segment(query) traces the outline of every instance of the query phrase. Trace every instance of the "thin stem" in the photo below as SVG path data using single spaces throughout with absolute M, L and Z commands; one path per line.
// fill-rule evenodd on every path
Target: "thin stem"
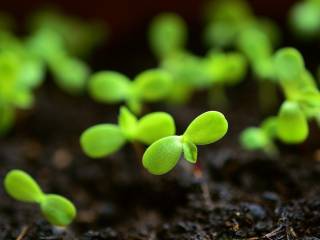
M 132 142 L 131 143 L 131 144 L 136 154 L 138 160 L 142 159 L 144 152 L 143 146 L 138 142 L 134 141 Z
M 200 163 L 198 160 L 194 167 L 193 174 L 195 178 L 200 184 L 204 200 L 206 205 L 209 210 L 213 209 L 213 203 L 211 199 L 210 193 L 209 186 L 204 176 Z

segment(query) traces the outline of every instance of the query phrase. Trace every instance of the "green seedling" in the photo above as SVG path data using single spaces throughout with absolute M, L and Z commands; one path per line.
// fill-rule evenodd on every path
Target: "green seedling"
M 274 143 L 274 139 L 276 138 L 277 132 L 277 118 L 275 117 L 269 117 L 262 123 L 260 127 L 250 127 L 246 129 L 241 133 L 240 138 L 240 142 L 243 148 L 252 151 L 257 150 L 261 150 L 265 152 L 267 154 L 271 156 L 277 155 L 278 151 Z
M 114 124 L 99 124 L 85 130 L 81 136 L 80 141 L 83 151 L 92 158 L 99 158 L 107 156 L 119 150 L 127 141 L 132 142 L 140 142 L 149 145 L 161 138 L 175 134 L 175 126 L 173 118 L 169 114 L 162 112 L 156 112 L 148 114 L 138 120 L 126 107 L 122 107 L 119 114 L 118 125 Z
M 40 60 L 29 53 L 24 47 L 22 43 L 11 34 L 3 31 L 0 35 L 0 135 L 2 135 L 8 131 L 12 126 L 14 122 L 16 109 L 26 109 L 31 107 L 34 101 L 33 90 L 41 84 L 44 78 L 44 66 Z
M 311 39 L 320 35 L 320 0 L 305 0 L 297 3 L 291 8 L 289 18 L 289 22 L 291 27 L 296 35 L 300 37 L 301 39 L 306 40 Z
M 162 59 L 178 52 L 181 52 L 185 47 L 187 40 L 187 29 L 186 25 L 184 21 L 181 17 L 174 13 L 162 13 L 154 18 L 150 25 L 149 36 L 150 47 L 154 53 L 158 58 Z
M 160 69 L 151 69 L 143 72 L 136 76 L 134 80 L 132 81 L 126 76 L 120 73 L 113 71 L 104 71 L 98 72 L 92 75 L 89 82 L 89 93 L 96 101 L 110 104 L 115 103 L 126 102 L 130 109 L 135 113 L 141 114 L 142 108 L 142 102 L 156 102 L 164 99 L 169 95 L 173 83 L 171 74 L 167 71 Z
M 46 29 L 55 32 L 62 40 L 65 48 L 71 56 L 77 56 L 81 57 L 86 56 L 92 51 L 94 47 L 100 44 L 105 40 L 107 33 L 105 28 L 103 28 L 101 24 L 97 22 L 87 21 L 83 21 L 74 17 L 68 17 L 62 14 L 58 11 L 54 9 L 43 9 L 29 18 L 31 19 L 29 23 L 31 31 L 35 32 Z
M 217 1 L 211 1 L 205 9 L 205 17 L 208 24 L 205 29 L 204 36 L 205 43 L 212 48 L 213 47 L 223 48 L 233 46 L 236 40 L 238 33 L 250 22 L 251 22 L 253 17 L 252 12 L 246 1 L 238 0 L 221 0 Z
M 225 88 L 228 87 L 234 86 L 244 79 L 247 71 L 247 62 L 245 57 L 241 53 L 233 52 L 228 53 L 218 52 L 210 52 L 208 56 L 204 59 L 205 63 L 204 69 L 210 77 L 210 83 L 212 86 L 209 93 L 209 103 L 213 106 L 222 108 L 226 108 L 229 104 L 228 98 L 225 92 Z
M 308 135 L 309 134 L 308 123 L 306 116 L 305 116 L 297 103 L 288 101 L 283 103 L 280 109 L 277 119 L 277 135 L 280 140 L 288 144 L 295 144 L 304 142 Z
M 143 156 L 143 166 L 151 173 L 155 175 L 161 175 L 167 173 L 175 167 L 183 153 L 185 160 L 193 164 L 197 162 L 197 145 L 206 145 L 217 141 L 223 137 L 226 133 L 228 128 L 228 123 L 223 114 L 215 111 L 209 111 L 202 114 L 193 120 L 183 134 L 179 136 L 175 135 L 162 138 L 156 141 L 148 147 Z
M 105 32 L 99 24 L 88 23 L 80 21 L 80 20 L 63 16 L 57 12 L 52 10 L 44 10 L 31 17 L 30 27 L 32 31 L 32 35 L 27 38 L 26 44 L 31 53 L 41 59 L 48 67 L 57 85 L 62 89 L 71 94 L 80 94 L 85 90 L 90 72 L 89 66 L 84 61 L 80 60 L 79 56 L 86 56 L 93 48 L 104 40 L 105 36 Z
M 287 144 L 299 144 L 305 141 L 309 134 L 308 120 L 314 120 L 318 121 L 320 113 L 320 93 L 315 80 L 308 70 L 306 69 L 303 57 L 295 48 L 282 48 L 275 53 L 273 58 L 276 81 L 281 87 L 284 93 L 286 99 L 281 106 L 278 114 L 276 117 L 272 117 L 272 124 L 267 124 L 268 130 L 273 129 L 267 135 L 263 127 L 257 128 L 250 128 L 244 131 L 240 139 L 242 144 L 245 148 L 250 150 L 257 149 L 264 150 L 270 153 L 269 146 L 274 146 L 274 140 L 278 139 Z
M 309 119 L 313 119 L 319 114 L 320 110 L 320 93 L 315 80 L 308 70 L 305 67 L 304 61 L 302 55 L 296 49 L 292 48 L 283 48 L 276 52 L 274 58 L 274 62 L 276 71 L 277 79 L 284 92 L 285 96 L 288 101 L 295 102 L 297 103 L 305 116 Z
M 4 182 L 4 186 L 7 193 L 13 198 L 19 201 L 39 204 L 41 211 L 44 216 L 52 225 L 59 226 L 67 226 L 73 221 L 76 216 L 76 209 L 71 201 L 59 195 L 53 194 L 45 194 L 37 183 L 30 175 L 25 172 L 21 170 L 10 170 L 5 177 Z

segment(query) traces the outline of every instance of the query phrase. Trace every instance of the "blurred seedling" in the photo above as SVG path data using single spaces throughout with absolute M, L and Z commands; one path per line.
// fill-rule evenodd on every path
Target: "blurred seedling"
M 265 131 L 263 123 L 261 128 L 249 128 L 243 132 L 240 139 L 243 146 L 249 150 L 254 150 L 258 149 L 263 150 L 268 153 L 274 153 L 273 149 L 275 149 L 273 142 L 276 139 L 278 139 L 286 144 L 299 144 L 305 141 L 309 134 L 308 120 L 313 120 L 318 121 L 320 112 L 320 93 L 315 80 L 305 67 L 304 61 L 302 55 L 295 48 L 282 48 L 275 53 L 274 58 L 274 66 L 277 82 L 281 87 L 284 93 L 286 99 L 281 106 L 277 116 L 271 118 L 272 120 L 272 124 L 267 124 L 268 131 Z
M 178 15 L 174 13 L 162 13 L 155 17 L 152 21 L 150 25 L 149 32 L 149 41 L 151 49 L 154 53 L 159 59 L 163 59 L 171 55 L 184 51 L 187 41 L 187 28 L 186 24 L 182 18 Z
M 13 198 L 19 201 L 38 204 L 44 217 L 54 226 L 63 227 L 69 225 L 73 221 L 76 216 L 76 209 L 72 202 L 65 198 L 59 195 L 53 194 L 47 194 L 43 193 L 40 187 L 34 179 L 30 175 L 25 172 L 21 170 L 10 170 L 5 177 L 4 182 L 4 186 L 7 193 Z
M 172 78 L 171 74 L 164 70 L 158 69 L 151 69 L 142 72 L 135 77 L 133 81 L 123 74 L 113 71 L 104 71 L 98 72 L 92 75 L 89 82 L 89 92 L 93 99 L 99 102 L 111 104 L 125 102 L 131 111 L 137 114 L 141 114 L 142 108 L 144 102 L 156 102 L 164 99 L 168 96 L 172 89 Z
M 98 24 L 84 22 L 74 18 L 69 18 L 64 16 L 53 10 L 43 10 L 31 18 L 30 27 L 32 31 L 32 35 L 27 38 L 27 46 L 34 55 L 41 59 L 48 67 L 57 85 L 62 89 L 71 94 L 78 94 L 83 92 L 86 87 L 90 72 L 89 66 L 83 61 L 79 57 L 87 56 L 95 46 L 104 40 L 105 36 L 105 30 Z
M 186 50 L 187 34 L 187 29 L 186 24 L 182 18 L 176 14 L 172 13 L 162 13 L 154 18 L 150 26 L 149 35 L 149 40 L 151 48 L 160 61 L 160 67 L 171 73 L 173 77 L 173 91 L 176 93 L 169 96 L 168 100 L 171 104 L 174 103 L 182 104 L 187 102 L 191 97 L 194 90 L 199 89 L 208 88 L 215 85 L 221 85 L 222 81 L 226 85 L 229 83 L 238 81 L 244 74 L 246 67 L 245 59 L 237 54 L 232 53 L 228 54 L 220 53 L 211 54 L 207 57 L 203 57 L 197 56 Z M 214 89 L 219 89 L 219 86 L 214 87 Z M 216 95 L 220 95 L 218 90 Z M 216 100 L 221 100 L 221 98 Z
M 138 120 L 127 108 L 121 107 L 118 121 L 118 125 L 114 124 L 99 124 L 89 128 L 83 132 L 80 138 L 80 142 L 83 150 L 90 158 L 99 158 L 107 156 L 117 151 L 124 146 L 127 141 L 133 143 L 138 142 L 149 145 L 161 138 L 175 134 L 175 126 L 173 118 L 169 114 L 162 112 L 156 112 L 148 114 Z
M 34 99 L 33 92 L 42 82 L 44 78 L 44 67 L 41 61 L 29 53 L 24 47 L 22 43 L 11 34 L 7 32 L 1 32 L 0 35 L 0 135 L 5 134 L 12 126 L 15 120 L 16 109 L 26 109 L 32 106 Z
M 293 6 L 290 10 L 289 17 L 289 22 L 290 26 L 295 34 L 303 40 L 308 40 L 316 38 L 314 37 L 319 37 L 320 33 L 320 0 L 303 0 L 305 1 L 300 1 Z

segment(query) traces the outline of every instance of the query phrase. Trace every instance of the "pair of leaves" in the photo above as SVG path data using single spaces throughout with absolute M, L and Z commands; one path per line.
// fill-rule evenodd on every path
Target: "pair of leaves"
M 215 111 L 208 111 L 195 118 L 190 124 L 182 136 L 171 136 L 163 138 L 155 142 L 150 146 L 148 148 L 144 154 L 143 159 L 143 165 L 151 174 L 160 175 L 167 173 L 175 167 L 180 158 L 183 153 L 186 160 L 194 164 L 197 160 L 197 149 L 196 145 L 206 145 L 217 141 L 223 137 L 226 133 L 228 128 L 228 123 L 223 114 Z
M 76 209 L 71 201 L 59 195 L 51 194 L 47 194 L 43 193 L 40 187 L 34 179 L 30 175 L 23 171 L 19 170 L 11 170 L 6 176 L 4 180 L 4 186 L 8 194 L 15 199 L 19 201 L 39 204 L 42 212 L 46 219 L 52 224 L 58 226 L 65 226 L 70 224 L 76 216 Z
M 96 73 L 92 76 L 89 82 L 89 93 L 95 100 L 104 103 L 110 103 L 127 102 L 131 110 L 137 113 L 141 113 L 141 102 L 143 101 L 152 102 L 160 100 L 166 97 L 170 92 L 172 85 L 172 76 L 167 71 L 159 69 L 153 69 L 144 71 L 140 74 L 131 82 L 129 78 L 122 74 L 114 71 L 104 71 Z
M 82 148 L 87 155 L 93 158 L 100 158 L 111 154 L 117 151 L 128 141 L 138 141 L 148 145 L 161 138 L 175 134 L 175 126 L 173 118 L 169 114 L 162 112 L 157 112 L 145 115 L 145 116 L 138 120 L 129 110 L 122 106 L 119 117 L 118 125 L 112 124 L 100 124 L 89 128 L 81 134 L 80 141 Z

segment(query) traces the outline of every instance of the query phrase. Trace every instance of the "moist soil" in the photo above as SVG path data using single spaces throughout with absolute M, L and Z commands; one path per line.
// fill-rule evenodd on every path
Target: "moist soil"
M 199 114 L 208 110 L 222 110 L 229 122 L 229 131 L 225 138 L 217 143 L 205 146 L 199 148 L 199 160 L 203 177 L 195 177 L 192 165 L 182 160 L 172 172 L 163 176 L 152 176 L 144 170 L 141 163 L 141 146 L 128 144 L 119 152 L 105 159 L 93 160 L 84 155 L 79 145 L 79 135 L 88 127 L 98 123 L 117 122 L 118 106 L 99 105 L 86 96 L 71 96 L 64 93 L 54 85 L 49 76 L 47 81 L 36 93 L 36 104 L 32 110 L 18 112 L 17 124 L 8 135 L 0 140 L 0 180 L 10 170 L 16 168 L 23 169 L 35 177 L 46 193 L 58 193 L 71 199 L 77 207 L 78 215 L 73 224 L 66 229 L 58 229 L 51 226 L 44 220 L 37 206 L 32 204 L 20 203 L 8 197 L 1 185 L 0 190 L 0 240 L 120 240 L 124 239 L 141 240 L 205 240 L 214 239 L 229 240 L 233 239 L 298 240 L 320 240 L 320 131 L 315 123 L 311 123 L 310 136 L 306 142 L 297 146 L 285 146 L 278 143 L 280 150 L 279 156 L 271 158 L 260 152 L 248 152 L 240 148 L 238 139 L 241 131 L 249 126 L 258 125 L 264 117 L 277 112 L 277 105 L 270 112 L 260 111 L 257 82 L 248 78 L 239 85 L 226 91 L 231 101 L 227 109 L 209 106 L 207 93 L 201 91 L 195 94 L 191 103 L 181 106 L 162 104 L 146 106 L 145 112 L 164 111 L 171 113 L 175 117 L 178 133 L 182 133 L 190 121 Z M 104 61 L 90 61 L 99 69 L 109 68 L 132 73 L 150 66 L 155 66 L 155 61 L 145 57 L 145 46 L 136 42 L 137 47 L 121 51 L 121 44 L 105 58 L 103 50 L 97 58 Z M 120 56 L 129 52 L 134 52 L 124 68 Z M 303 52 L 314 56 L 309 47 Z M 281 96 L 279 92 L 278 107 L 281 101 Z M 204 187 L 208 189 L 207 195 L 203 192 Z

